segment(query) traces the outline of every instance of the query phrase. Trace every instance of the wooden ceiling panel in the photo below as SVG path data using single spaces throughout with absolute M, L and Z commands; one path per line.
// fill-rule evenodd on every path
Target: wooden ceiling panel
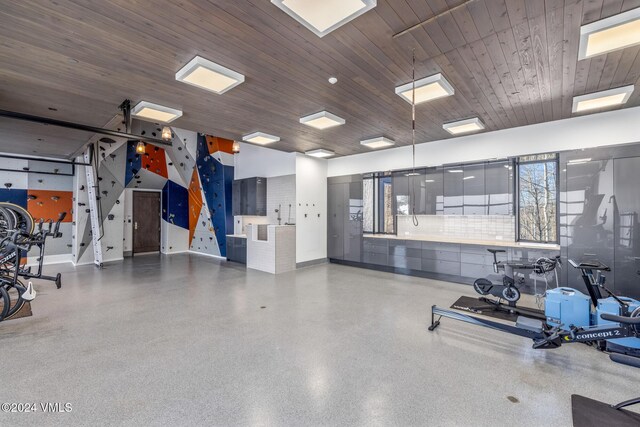
M 466 0 L 379 0 L 376 8 L 320 39 L 267 0 L 185 0 L 180 2 L 113 0 L 59 0 L 55 2 L 4 2 L 0 12 L 0 108 L 100 126 L 112 119 L 121 101 L 129 97 L 134 103 L 144 99 L 185 111 L 175 126 L 238 140 L 245 134 L 259 130 L 282 137 L 272 148 L 294 152 L 326 147 L 344 155 L 367 151 L 358 141 L 383 134 L 403 146 L 411 143 L 410 105 L 393 93 L 396 86 L 411 81 L 411 52 L 415 49 L 417 79 L 442 71 L 455 88 L 455 96 L 417 106 L 417 136 L 419 143 L 450 137 L 441 127 L 444 122 L 479 116 L 490 131 L 570 117 L 573 96 L 636 83 L 640 80 L 640 46 L 633 47 L 578 62 L 579 26 L 640 6 L 640 0 L 476 0 L 459 7 Z M 174 81 L 174 73 L 197 54 L 246 75 L 245 83 L 220 96 Z M 346 125 L 321 132 L 298 123 L 299 117 L 325 109 L 346 118 Z M 56 133 L 56 146 L 48 150 L 40 144 L 36 150 L 61 155 L 75 151 L 77 135 L 69 136 L 69 145 Z M 19 136 L 15 125 L 9 134 L 21 144 L 0 141 L 0 150 L 18 149 L 33 138 Z M 639 89 L 625 107 L 640 105 Z M 426 20 L 430 21 L 402 35 L 393 35 Z M 333 86 L 326 81 L 332 75 L 340 80 Z M 35 129 L 25 125 L 25 134 Z M 25 145 L 24 153 L 34 151 Z

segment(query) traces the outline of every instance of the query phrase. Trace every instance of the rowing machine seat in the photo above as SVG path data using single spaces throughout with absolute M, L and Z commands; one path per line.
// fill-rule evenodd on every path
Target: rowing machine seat
M 516 323 L 516 327 L 527 330 L 532 332 L 541 333 L 543 332 L 543 325 L 541 320 L 528 318 L 523 316 L 518 316 Z

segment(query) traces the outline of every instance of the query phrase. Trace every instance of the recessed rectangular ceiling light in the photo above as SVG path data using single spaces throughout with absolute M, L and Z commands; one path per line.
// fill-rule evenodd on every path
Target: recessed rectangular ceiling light
M 465 172 L 461 169 L 451 169 L 447 171 L 450 173 L 461 173 Z
M 251 134 L 243 136 L 243 141 L 244 141 L 256 144 L 264 145 L 280 141 L 280 137 L 275 136 L 271 135 L 261 132 L 256 132 Z
M 305 152 L 306 155 L 319 158 L 323 158 L 330 157 L 336 154 L 335 153 L 335 152 L 329 150 L 323 149 L 316 149 L 309 151 Z
M 455 91 L 454 89 L 441 73 L 440 73 L 415 81 L 415 103 L 416 105 L 421 103 L 449 96 L 454 95 Z M 395 93 L 411 104 L 412 100 L 413 82 L 399 86 L 395 88 Z
M 374 149 L 382 148 L 391 146 L 395 145 L 395 141 L 385 137 L 378 137 L 374 138 L 360 141 L 360 144 L 369 148 Z
M 484 125 L 480 119 L 476 117 L 476 118 L 467 119 L 449 123 L 443 124 L 443 129 L 453 135 L 458 135 L 467 133 L 476 132 L 485 129 Z
M 182 116 L 182 111 L 145 101 L 141 101 L 135 105 L 131 111 L 131 116 L 147 121 L 169 123 Z
M 175 74 L 175 80 L 192 85 L 218 94 L 222 94 L 245 81 L 245 76 L 199 56 L 196 56 Z
M 579 59 L 580 60 L 603 54 L 635 45 L 640 44 L 640 7 L 585 25 L 583 25 L 580 30 Z
M 377 4 L 377 0 L 271 0 L 272 3 L 288 14 L 318 36 L 322 37 L 357 17 L 374 8 Z
M 476 177 L 474 176 L 466 176 L 468 177 L 464 177 L 463 180 L 468 180 L 473 179 Z
M 630 85 L 622 87 L 588 94 L 574 97 L 573 100 L 572 113 L 581 112 L 598 109 L 619 105 L 625 104 L 634 90 L 634 85 Z
M 345 124 L 346 122 L 345 120 L 337 116 L 326 111 L 321 111 L 321 112 L 300 118 L 300 123 L 319 129 L 325 129 Z

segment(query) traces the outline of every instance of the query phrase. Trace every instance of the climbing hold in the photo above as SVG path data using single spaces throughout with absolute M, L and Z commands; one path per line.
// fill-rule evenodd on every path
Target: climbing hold
M 12 187 L 12 183 L 5 183 L 4 186 L 8 189 Z

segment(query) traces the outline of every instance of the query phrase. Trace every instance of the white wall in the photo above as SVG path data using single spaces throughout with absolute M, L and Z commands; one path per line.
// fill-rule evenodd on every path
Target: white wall
M 640 107 L 636 107 L 608 112 L 577 117 L 551 122 L 425 143 L 416 145 L 416 166 L 422 167 L 508 157 L 530 154 L 561 151 L 638 142 L 640 138 Z M 343 157 L 329 160 L 328 176 L 338 176 L 377 171 L 384 171 L 411 168 L 411 146 L 396 148 Z
M 297 153 L 296 158 L 296 232 L 296 262 L 300 263 L 327 258 L 327 170 L 328 164 L 327 160 L 314 158 Z
M 250 144 L 241 143 L 240 152 L 234 156 L 234 179 L 241 179 L 255 177 L 268 177 L 296 174 L 296 153 L 288 153 Z

